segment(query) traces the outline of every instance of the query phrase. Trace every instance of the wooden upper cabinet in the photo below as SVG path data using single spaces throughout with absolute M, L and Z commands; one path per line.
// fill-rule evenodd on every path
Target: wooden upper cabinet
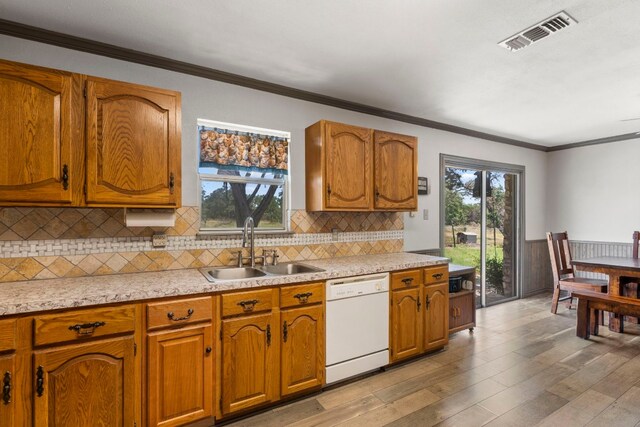
M 307 204 L 307 211 L 365 211 L 372 209 L 372 130 L 344 124 L 325 121 L 321 121 L 306 129 Z
M 81 76 L 65 72 L 3 61 L 0 64 L 0 205 L 65 205 L 78 204 L 81 198 L 82 168 L 82 85 Z
M 322 120 L 306 129 L 306 211 L 404 211 L 417 209 L 417 138 Z
M 375 172 L 374 205 L 375 209 L 396 210 L 417 210 L 417 138 L 413 137 L 375 130 L 374 134 Z
M 134 362 L 134 338 L 130 336 L 77 345 L 65 346 L 37 352 L 33 356 L 34 412 L 34 425 L 43 427 L 66 426 L 131 426 L 135 417 L 135 388 L 136 382 Z
M 89 77 L 86 84 L 87 101 L 86 116 L 86 200 L 88 206 L 101 206 L 178 207 L 180 203 L 181 173 L 180 94 L 176 92 Z

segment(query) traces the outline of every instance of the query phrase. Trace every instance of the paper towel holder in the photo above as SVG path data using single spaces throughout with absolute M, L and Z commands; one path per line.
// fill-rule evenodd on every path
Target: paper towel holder
M 126 227 L 175 227 L 176 209 L 166 209 L 152 208 L 148 209 L 142 208 L 125 208 L 124 213 Z

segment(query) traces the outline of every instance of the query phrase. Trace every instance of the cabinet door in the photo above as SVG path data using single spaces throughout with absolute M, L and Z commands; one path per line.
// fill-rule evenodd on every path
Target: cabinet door
M 8 62 L 0 62 L 0 202 L 5 205 L 14 204 L 36 204 L 69 205 L 74 201 L 74 193 L 79 198 L 82 182 L 81 172 L 82 154 L 82 113 L 81 76 L 59 71 Z
M 148 336 L 148 373 L 147 377 L 148 387 L 147 396 L 148 422 L 149 426 L 175 426 L 212 416 L 213 394 L 213 374 L 212 327 L 209 323 L 202 326 L 153 333 Z
M 402 210 L 417 210 L 417 138 L 380 131 L 375 131 L 374 136 L 375 157 L 374 178 L 375 182 L 374 205 L 375 209 Z
M 134 411 L 137 400 L 135 395 L 134 338 L 130 336 L 78 345 L 66 346 L 34 353 L 34 426 L 44 426 L 132 426 L 135 420 Z
M 422 324 L 421 317 L 421 313 L 420 288 L 412 288 L 410 289 L 393 291 L 391 296 L 392 300 L 391 321 L 391 361 L 394 362 L 420 353 L 422 336 L 421 328 Z
M 94 78 L 88 78 L 87 83 L 87 159 L 86 170 L 87 178 L 86 197 L 88 205 L 144 206 L 177 207 L 180 203 L 181 160 L 180 113 L 180 94 L 175 92 Z
M 425 299 L 424 322 L 424 350 L 428 350 L 441 347 L 448 343 L 449 327 L 448 323 L 449 319 L 449 309 L 448 283 L 441 283 L 443 284 L 424 286 Z
M 0 356 L 0 425 L 10 427 L 14 425 L 15 414 L 16 410 L 16 393 L 15 386 L 16 382 L 15 361 L 15 355 L 11 355 L 7 356 Z
M 222 411 L 225 415 L 278 399 L 279 363 L 279 337 L 278 333 L 279 329 L 273 314 L 269 313 L 261 315 L 249 316 L 223 320 L 222 325 L 223 334 L 222 347 Z
M 282 335 L 281 358 L 281 395 L 286 396 L 307 389 L 321 386 L 323 382 L 325 364 L 324 359 L 324 318 L 322 305 L 316 305 L 307 307 L 285 310 L 281 312 Z
M 371 130 L 369 129 L 336 123 L 327 122 L 325 129 L 325 159 L 326 171 L 325 206 L 330 209 L 363 210 L 369 210 L 373 207 L 371 201 L 372 173 L 372 149 Z

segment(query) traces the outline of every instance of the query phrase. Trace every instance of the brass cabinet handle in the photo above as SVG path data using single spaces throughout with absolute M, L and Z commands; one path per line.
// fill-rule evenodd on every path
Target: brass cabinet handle
M 436 273 L 432 275 L 433 278 L 437 280 L 441 279 L 443 277 L 443 273 Z
M 270 346 L 271 344 L 271 331 L 270 324 L 268 324 L 266 330 L 266 334 L 267 346 Z
M 174 313 L 172 312 L 168 312 L 167 314 L 168 318 L 172 321 L 182 321 L 190 319 L 194 312 L 194 309 L 190 308 L 187 311 L 187 315 L 182 317 L 174 317 Z
M 3 381 L 2 394 L 3 395 L 2 400 L 5 405 L 7 405 L 12 402 L 11 401 L 11 373 L 7 370 L 4 375 Z
M 245 312 L 250 312 L 254 310 L 255 306 L 259 301 L 260 300 L 254 299 L 252 300 L 247 300 L 238 302 L 237 305 L 241 306 Z
M 417 311 L 420 312 L 421 303 L 419 298 L 415 301 L 417 301 Z
M 44 371 L 42 366 L 38 366 L 36 374 L 36 388 L 37 396 L 40 397 L 43 395 L 44 391 Z
M 299 300 L 299 303 L 304 304 L 308 302 L 309 297 L 310 297 L 314 294 L 311 292 L 305 292 L 307 293 L 303 293 L 295 294 L 294 297 L 295 298 Z
M 69 172 L 68 165 L 66 164 L 64 164 L 62 170 L 62 182 L 63 188 L 64 190 L 68 190 L 69 184 Z
M 410 277 L 409 278 L 405 278 L 401 280 L 404 284 L 408 286 L 411 285 L 414 279 L 415 278 Z
M 331 186 L 329 183 L 327 186 L 327 193 L 330 198 L 332 192 L 331 187 Z
M 170 194 L 172 194 L 174 193 L 175 181 L 175 176 L 173 172 L 170 173 L 169 186 Z
M 426 296 L 425 305 L 425 309 L 428 310 L 430 305 L 430 300 L 429 295 Z
M 288 328 L 287 323 L 285 320 L 283 323 L 283 341 L 286 342 L 287 342 L 288 336 Z
M 210 354 L 212 351 L 212 347 L 208 346 L 205 350 L 206 354 Z
M 380 193 L 378 189 L 378 187 L 376 187 L 375 190 L 375 197 L 377 201 L 380 197 Z
M 78 324 L 71 326 L 69 326 L 68 330 L 74 331 L 80 336 L 88 335 L 92 335 L 98 327 L 106 326 L 106 323 L 102 321 L 87 323 L 82 324 Z

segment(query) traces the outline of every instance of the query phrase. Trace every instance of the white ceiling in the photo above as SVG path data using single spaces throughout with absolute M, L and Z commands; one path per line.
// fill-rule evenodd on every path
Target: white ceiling
M 120 0 L 98 1 L 76 0 L 0 0 L 0 18 L 116 45 L 449 124 L 547 146 L 552 146 L 640 131 L 640 120 L 623 121 L 640 117 L 640 0 L 295 0 Z M 562 10 L 567 12 L 580 23 L 513 54 L 496 43 Z

